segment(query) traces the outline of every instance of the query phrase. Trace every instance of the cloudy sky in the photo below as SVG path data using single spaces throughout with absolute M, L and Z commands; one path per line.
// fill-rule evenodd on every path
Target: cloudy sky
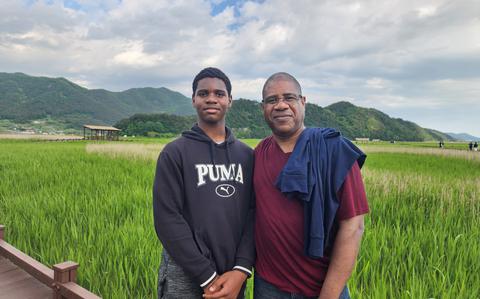
M 413 1 L 405 0 L 375 1 L 267 0 L 263 1 L 205 0 L 174 1 L 154 0 L 68 0 L 62 1 L 0 0 L 0 72 L 22 72 L 33 75 L 67 78 L 87 88 L 102 88 L 119 91 L 134 87 L 166 87 L 190 95 L 192 78 L 204 66 L 217 66 L 226 72 L 232 80 L 234 96 L 260 100 L 262 83 L 272 72 L 287 71 L 298 78 L 308 101 L 324 106 L 344 99 L 360 106 L 380 109 L 391 116 L 413 121 L 422 126 L 448 132 L 464 132 L 480 136 L 480 0 L 436 1 Z

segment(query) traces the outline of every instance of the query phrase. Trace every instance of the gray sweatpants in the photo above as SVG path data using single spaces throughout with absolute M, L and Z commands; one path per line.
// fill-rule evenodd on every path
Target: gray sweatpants
M 202 298 L 203 290 L 200 286 L 192 281 L 179 265 L 177 265 L 164 249 L 162 252 L 162 261 L 159 269 L 158 284 L 158 299 L 198 299 Z
M 163 250 L 161 263 L 159 271 L 158 282 L 158 299 L 198 299 L 203 298 L 203 289 L 198 284 L 194 283 L 178 264 L 173 260 L 165 250 Z M 246 284 L 244 284 L 237 298 L 238 299 L 245 299 L 244 295 Z

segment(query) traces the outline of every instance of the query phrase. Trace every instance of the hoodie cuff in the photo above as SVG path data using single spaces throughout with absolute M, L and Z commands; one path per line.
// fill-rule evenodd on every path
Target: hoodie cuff
M 248 269 L 241 266 L 236 266 L 232 268 L 234 269 L 232 270 L 237 270 L 241 272 L 242 272 L 247 275 L 247 278 L 250 278 L 252 274 L 251 270 Z
M 247 259 L 243 258 L 237 258 L 236 261 L 235 265 L 233 268 L 233 270 L 238 270 L 244 272 L 249 277 L 251 277 L 252 273 L 252 271 L 253 263 Z
M 212 275 L 201 284 L 200 285 L 201 288 L 203 288 L 207 286 L 214 280 L 217 275 L 217 274 L 215 271 Z

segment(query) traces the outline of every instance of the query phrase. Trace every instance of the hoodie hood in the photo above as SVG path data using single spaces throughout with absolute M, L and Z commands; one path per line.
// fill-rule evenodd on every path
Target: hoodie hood
M 191 139 L 209 144 L 210 155 L 212 164 L 216 165 L 215 164 L 215 147 L 224 148 L 225 146 L 228 163 L 231 163 L 229 146 L 236 141 L 231 130 L 227 127 L 225 127 L 226 134 L 224 143 L 218 144 L 211 139 L 196 123 L 189 131 L 184 131 L 182 134 L 183 137 Z
M 215 145 L 223 145 L 223 143 L 219 144 L 215 143 L 198 125 L 199 124 L 195 124 L 189 131 L 184 131 L 181 135 L 187 138 L 192 139 L 203 142 L 213 143 Z M 232 132 L 230 131 L 232 130 L 227 127 L 225 127 L 226 132 L 225 143 L 228 144 L 234 143 L 235 139 Z

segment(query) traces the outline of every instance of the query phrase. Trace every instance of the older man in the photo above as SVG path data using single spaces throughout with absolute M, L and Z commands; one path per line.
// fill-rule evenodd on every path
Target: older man
M 269 78 L 264 85 L 262 94 L 263 98 L 262 108 L 265 120 L 272 130 L 272 135 L 264 139 L 255 149 L 254 185 L 256 198 L 256 211 L 255 238 L 257 253 L 254 293 L 255 299 L 310 298 L 350 298 L 346 285 L 355 263 L 364 229 L 364 215 L 369 211 L 360 170 L 366 157 L 358 148 L 333 129 L 323 128 L 305 128 L 304 123 L 306 98 L 302 95 L 300 83 L 288 73 L 276 73 Z

